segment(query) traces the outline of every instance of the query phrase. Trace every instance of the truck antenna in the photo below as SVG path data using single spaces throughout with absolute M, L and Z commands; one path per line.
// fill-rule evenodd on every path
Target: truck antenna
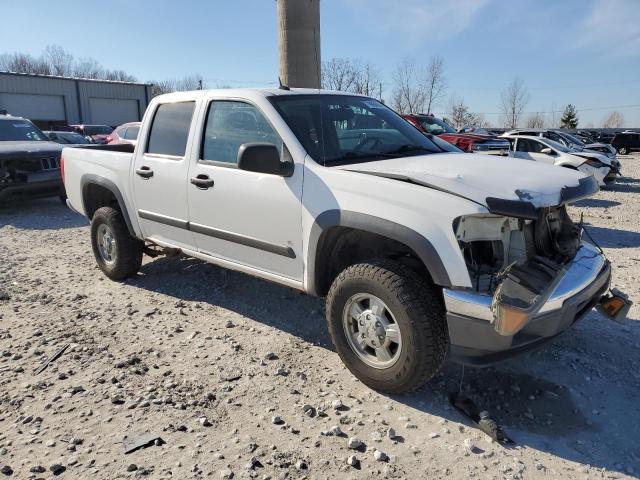
M 286 85 L 283 85 L 283 84 L 280 77 L 278 77 L 279 85 L 279 89 L 289 91 L 290 89 L 290 87 Z

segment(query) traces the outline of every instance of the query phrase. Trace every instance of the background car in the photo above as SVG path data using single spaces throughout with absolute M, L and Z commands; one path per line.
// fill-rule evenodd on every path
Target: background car
M 91 144 L 92 142 L 85 137 L 80 134 L 76 132 L 60 131 L 44 131 L 43 133 L 51 140 L 58 143 L 68 145 L 72 145 Z
M 423 114 L 404 114 L 402 117 L 417 128 L 424 133 L 428 133 L 439 136 L 442 139 L 454 145 L 465 152 L 469 152 L 507 156 L 510 146 L 509 142 L 492 135 L 487 132 L 479 133 L 472 133 L 458 132 L 445 122 L 431 115 Z
M 107 144 L 129 144 L 136 145 L 141 123 L 142 122 L 132 122 L 130 123 L 124 124 L 118 127 L 107 137 Z
M 62 146 L 53 142 L 28 119 L 9 115 L 0 114 L 0 205 L 10 200 L 16 200 L 33 197 L 59 196 L 65 198 L 60 172 L 60 161 Z
M 105 125 L 87 125 L 81 124 L 79 125 L 70 125 L 71 128 L 76 132 L 82 135 L 91 139 L 92 143 L 101 144 L 107 143 L 107 137 L 112 133 L 113 129 L 112 127 Z
M 560 143 L 545 137 L 518 135 L 507 135 L 503 137 L 512 143 L 511 156 L 520 159 L 537 161 L 580 171 L 595 178 L 600 186 L 613 185 L 620 170 L 612 164 L 612 160 L 607 156 L 597 152 L 584 151 L 580 152 L 571 149 Z
M 626 155 L 634 151 L 640 151 L 640 133 L 634 132 L 624 132 L 622 133 L 617 133 L 612 140 L 611 146 L 615 148 L 618 153 L 622 155 Z
M 578 152 L 585 150 L 594 151 L 604 154 L 615 160 L 616 151 L 612 146 L 602 143 L 592 143 L 586 144 L 573 135 L 560 130 L 550 129 L 515 129 L 507 132 L 502 136 L 511 135 L 515 135 L 536 136 L 546 138 L 562 144 L 567 147 Z

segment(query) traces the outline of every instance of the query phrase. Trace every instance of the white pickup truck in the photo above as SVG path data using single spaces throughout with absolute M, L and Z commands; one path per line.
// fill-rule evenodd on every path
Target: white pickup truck
M 610 282 L 610 264 L 596 248 L 581 241 L 581 229 L 567 216 L 565 204 L 593 194 L 599 189 L 592 176 L 539 163 L 453 152 L 449 144 L 421 132 L 377 100 L 357 95 L 298 89 L 230 89 L 169 94 L 154 98 L 145 114 L 135 152 L 129 145 L 64 148 L 63 173 L 69 207 L 91 220 L 91 240 L 97 264 L 110 279 L 119 280 L 137 274 L 145 251 L 164 248 L 326 298 L 326 318 L 335 349 L 349 369 L 366 385 L 384 392 L 403 393 L 420 387 L 437 372 L 447 357 L 467 364 L 484 365 L 534 348 L 559 335 L 600 301 Z

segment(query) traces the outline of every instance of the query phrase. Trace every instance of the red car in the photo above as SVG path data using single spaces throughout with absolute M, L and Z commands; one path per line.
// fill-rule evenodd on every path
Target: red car
M 105 125 L 91 125 L 77 124 L 75 125 L 71 125 L 69 126 L 73 131 L 78 133 L 89 139 L 94 143 L 101 144 L 107 143 L 107 137 L 112 133 L 113 129 L 112 127 Z
M 432 115 L 422 114 L 405 114 L 401 116 L 417 128 L 424 133 L 436 135 L 440 138 L 456 146 L 464 152 L 471 152 L 496 155 L 508 155 L 510 147 L 510 143 L 505 140 L 489 134 L 469 133 L 464 133 L 456 132 L 452 127 L 442 120 L 437 118 Z
M 106 139 L 108 144 L 131 144 L 135 146 L 137 142 L 138 135 L 140 128 L 141 122 L 131 122 L 118 126 Z

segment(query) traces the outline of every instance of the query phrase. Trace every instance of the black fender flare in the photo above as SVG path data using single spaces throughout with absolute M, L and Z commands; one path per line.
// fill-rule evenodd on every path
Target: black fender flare
M 86 187 L 90 185 L 98 185 L 110 191 L 114 195 L 121 211 L 130 234 L 134 237 L 138 237 L 131 222 L 129 214 L 126 207 L 126 204 L 118 187 L 113 182 L 109 180 L 94 174 L 84 174 L 81 178 L 81 189 L 83 210 L 87 215 L 87 209 L 85 203 Z
M 429 272 L 435 284 L 444 287 L 451 287 L 451 283 L 446 269 L 440 257 L 432 243 L 426 238 L 417 232 L 405 226 L 383 218 L 363 213 L 335 209 L 325 211 L 316 217 L 310 233 L 309 244 L 307 256 L 307 276 L 309 283 L 307 291 L 318 296 L 316 277 L 317 273 L 316 266 L 319 243 L 323 232 L 333 227 L 339 226 L 361 230 L 383 236 L 407 245 L 416 253 Z

